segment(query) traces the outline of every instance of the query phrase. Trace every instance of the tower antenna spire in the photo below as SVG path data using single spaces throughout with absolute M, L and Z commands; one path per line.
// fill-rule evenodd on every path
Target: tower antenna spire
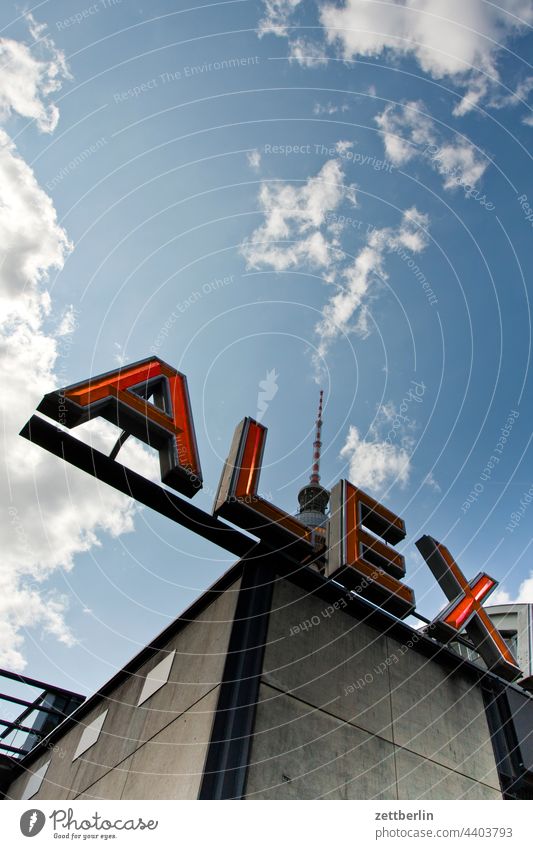
M 315 440 L 313 444 L 313 460 L 312 471 L 310 477 L 310 483 L 313 485 L 319 485 L 320 481 L 320 463 L 322 442 L 321 441 L 322 418 L 323 404 L 323 390 L 320 390 L 319 404 L 316 422 L 316 427 Z
M 313 462 L 309 482 L 298 492 L 299 510 L 296 515 L 299 521 L 323 535 L 325 526 L 327 522 L 327 510 L 329 499 L 329 492 L 320 483 L 320 466 L 322 442 L 321 438 L 323 419 L 322 420 L 324 391 L 320 390 L 319 402 L 315 430 L 315 439 L 313 445 Z

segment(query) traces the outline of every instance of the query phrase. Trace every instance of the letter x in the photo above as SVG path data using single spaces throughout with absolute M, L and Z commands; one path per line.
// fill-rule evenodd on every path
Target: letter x
M 489 669 L 507 680 L 514 680 L 523 675 L 512 653 L 484 609 L 482 603 L 497 586 L 497 582 L 485 573 L 480 573 L 469 583 L 447 548 L 430 536 L 425 535 L 415 543 L 450 602 L 448 606 L 435 618 L 429 627 L 429 633 L 446 642 L 456 637 L 464 629 Z

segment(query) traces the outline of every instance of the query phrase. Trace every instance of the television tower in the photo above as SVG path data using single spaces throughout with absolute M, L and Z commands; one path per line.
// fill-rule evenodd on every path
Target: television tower
M 323 391 L 321 389 L 316 424 L 315 440 L 313 444 L 313 461 L 310 482 L 299 491 L 298 498 L 300 508 L 295 517 L 302 523 L 313 528 L 324 528 L 328 520 L 327 509 L 330 495 L 329 491 L 320 485 L 320 463 L 322 442 L 321 441 L 323 398 Z

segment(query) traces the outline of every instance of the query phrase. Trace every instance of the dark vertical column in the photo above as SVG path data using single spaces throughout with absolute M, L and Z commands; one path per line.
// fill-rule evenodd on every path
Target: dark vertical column
M 261 554 L 258 547 L 249 559 L 244 561 L 243 573 L 221 686 L 220 693 L 205 764 L 204 773 L 199 795 L 199 799 L 241 799 L 244 793 L 249 755 L 272 598 L 273 585 L 276 579 L 275 561 L 280 558 L 271 554 Z
M 482 690 L 485 706 L 485 710 L 499 777 L 503 795 L 505 799 L 513 799 L 520 798 L 517 792 L 521 783 L 520 779 L 523 772 L 517 738 L 508 702 L 505 682 L 487 678 L 482 681 Z

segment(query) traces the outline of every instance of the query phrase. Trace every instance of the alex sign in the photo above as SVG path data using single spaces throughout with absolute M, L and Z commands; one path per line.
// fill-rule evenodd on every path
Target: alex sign
M 267 433 L 263 425 L 247 417 L 236 428 L 230 451 L 221 476 L 212 516 L 196 509 L 195 531 L 200 534 L 208 527 L 219 532 L 232 530 L 219 519 L 223 517 L 280 550 L 286 550 L 303 564 L 319 560 L 325 564 L 325 573 L 397 617 L 404 618 L 415 610 L 414 591 L 404 583 L 406 561 L 394 547 L 407 536 L 403 520 L 349 481 L 341 480 L 333 487 L 327 539 L 316 535 L 312 529 L 259 495 L 259 483 Z M 47 394 L 37 409 L 68 429 L 101 415 L 124 431 L 106 462 L 113 463 L 125 439 L 131 434 L 159 451 L 161 482 L 189 498 L 202 488 L 203 482 L 186 377 L 158 358 L 153 357 Z M 451 603 L 430 625 L 429 632 L 447 642 L 465 630 L 489 669 L 509 680 L 514 680 L 522 674 L 512 654 L 480 604 L 498 583 L 483 572 L 469 583 L 446 548 L 431 537 L 423 536 L 416 544 Z

